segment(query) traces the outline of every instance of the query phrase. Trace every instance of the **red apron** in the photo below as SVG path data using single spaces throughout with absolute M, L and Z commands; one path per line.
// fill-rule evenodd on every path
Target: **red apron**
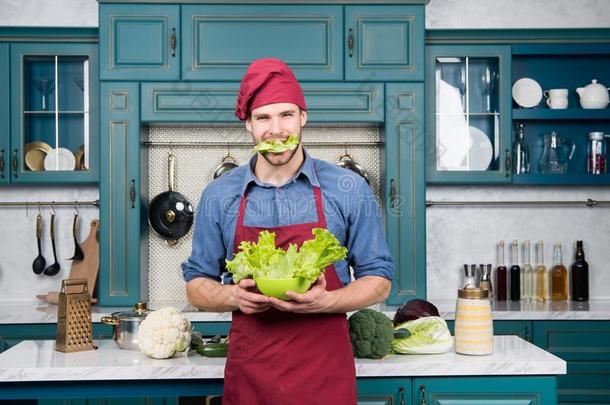
M 233 313 L 230 335 L 230 348 L 225 371 L 223 405 L 283 405 L 290 404 L 351 405 L 356 404 L 356 384 L 355 367 L 350 342 L 346 314 L 296 314 L 271 308 L 264 312 L 247 315 L 238 310 Z M 246 204 L 246 193 L 241 197 L 234 242 L 234 252 L 238 251 L 240 241 L 257 241 L 260 230 L 268 229 L 276 234 L 276 245 L 284 249 L 291 243 L 299 246 L 305 241 L 313 238 L 311 231 L 315 227 L 326 228 L 320 187 L 313 186 L 317 215 L 317 222 L 267 228 L 243 226 Z M 327 291 L 343 287 L 332 264 L 325 271 Z

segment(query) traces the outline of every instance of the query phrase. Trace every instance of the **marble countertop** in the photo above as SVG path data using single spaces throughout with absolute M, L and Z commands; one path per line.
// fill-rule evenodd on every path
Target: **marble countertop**
M 493 319 L 498 320 L 610 320 L 610 299 L 596 299 L 583 303 L 568 301 L 527 302 L 493 301 Z M 26 302 L 0 302 L 0 324 L 56 323 L 57 306 L 39 302 L 24 301 Z M 186 312 L 191 322 L 231 322 L 231 313 L 196 312 Z M 455 300 L 432 300 L 433 304 L 437 306 L 442 317 L 447 320 L 453 320 L 455 316 Z M 129 308 L 106 307 L 92 306 L 92 322 L 100 322 L 101 317 L 117 311 L 124 311 Z M 378 306 L 374 308 L 385 313 L 388 317 L 393 318 L 397 307 Z
M 162 360 L 151 359 L 139 352 L 120 350 L 113 340 L 94 341 L 99 349 L 73 353 L 62 353 L 54 350 L 54 340 L 22 342 L 0 354 L 0 382 L 25 381 L 79 381 L 161 379 L 221 379 L 224 374 L 225 358 L 205 358 L 192 351 L 180 357 Z M 444 354 L 432 355 L 391 355 L 379 360 L 365 359 L 356 359 L 357 377 L 428 376 L 526 375 L 554 375 L 566 373 L 566 362 L 528 342 L 515 336 L 495 336 L 494 341 L 494 353 L 486 356 L 469 356 L 456 354 L 452 350 Z

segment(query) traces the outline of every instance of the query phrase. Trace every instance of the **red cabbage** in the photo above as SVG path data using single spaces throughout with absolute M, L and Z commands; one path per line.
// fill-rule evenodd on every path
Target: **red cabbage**
M 398 309 L 393 319 L 393 323 L 395 326 L 408 321 L 430 316 L 440 316 L 437 308 L 431 303 L 422 299 L 411 299 L 400 307 Z

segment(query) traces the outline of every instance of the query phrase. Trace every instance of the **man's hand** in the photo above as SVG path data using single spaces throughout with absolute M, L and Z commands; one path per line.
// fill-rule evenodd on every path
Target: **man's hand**
M 291 291 L 289 291 L 285 294 L 293 301 L 285 301 L 277 298 L 269 297 L 269 303 L 276 308 L 282 311 L 301 313 L 305 313 L 324 312 L 333 305 L 334 300 L 332 292 L 326 291 L 326 282 L 324 274 L 321 274 L 313 285 L 310 290 L 305 293 L 301 294 Z
M 257 291 L 255 281 L 251 279 L 242 279 L 238 284 L 234 286 L 233 293 L 233 299 L 237 307 L 245 314 L 251 314 L 265 311 L 271 306 L 269 297 L 261 294 Z

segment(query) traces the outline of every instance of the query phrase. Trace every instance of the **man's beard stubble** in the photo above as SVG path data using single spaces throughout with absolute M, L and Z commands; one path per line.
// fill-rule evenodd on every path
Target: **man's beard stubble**
M 293 158 L 296 153 L 300 148 L 297 146 L 296 148 L 292 150 L 290 156 L 285 161 L 277 163 L 270 160 L 268 156 L 269 153 L 262 153 L 263 158 L 271 165 L 275 167 L 280 167 L 285 165 L 289 163 Z

